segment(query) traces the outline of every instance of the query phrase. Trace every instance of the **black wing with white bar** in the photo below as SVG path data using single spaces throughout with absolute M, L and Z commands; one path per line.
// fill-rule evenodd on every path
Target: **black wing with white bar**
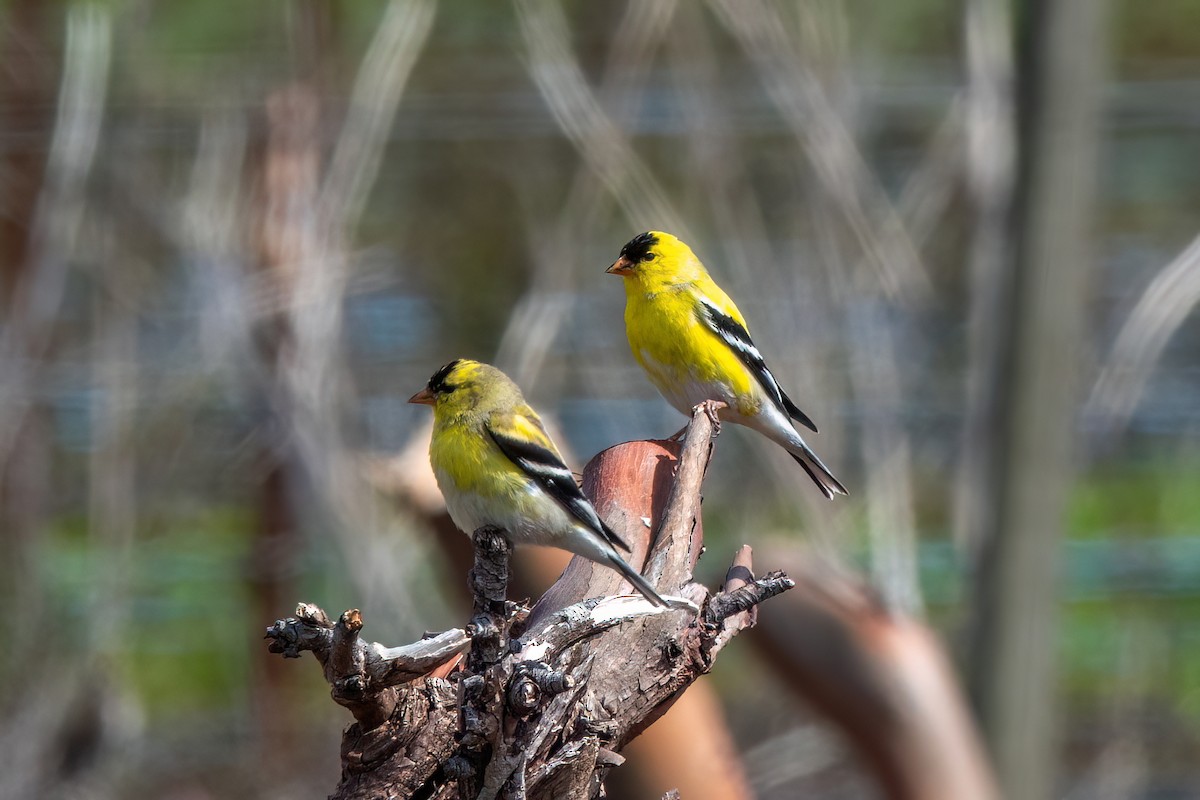
M 599 518 L 593 506 L 580 489 L 572 473 L 555 452 L 535 442 L 515 438 L 499 432 L 489 423 L 486 431 L 505 455 L 561 505 L 588 527 L 601 534 L 614 546 L 629 552 L 631 548 Z
M 700 315 L 702 321 L 729 346 L 752 373 L 760 384 L 775 401 L 777 406 L 792 418 L 816 433 L 817 429 L 813 422 L 795 405 L 778 384 L 744 326 L 731 316 L 725 313 L 707 298 L 702 296 L 699 303 L 704 312 Z

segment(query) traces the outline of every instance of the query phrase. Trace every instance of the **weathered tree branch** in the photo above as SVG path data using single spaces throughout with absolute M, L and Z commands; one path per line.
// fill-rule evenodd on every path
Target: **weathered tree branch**
M 333 699 L 350 710 L 358 721 L 369 729 L 376 727 L 392 713 L 397 702 L 394 688 L 426 675 L 470 646 L 472 641 L 462 629 L 453 629 L 402 647 L 389 648 L 377 643 L 365 643 L 358 636 L 363 624 L 359 609 L 346 610 L 336 623 L 331 622 L 325 611 L 312 604 L 300 603 L 294 617 L 276 621 L 268 630 L 266 638 L 271 639 L 270 650 L 287 658 L 299 658 L 302 651 L 311 651 L 322 665 L 325 677 L 331 686 Z
M 529 612 L 506 600 L 510 546 L 500 531 L 485 529 L 475 532 L 475 563 L 470 579 L 475 607 L 467 631 L 455 630 L 399 649 L 361 642 L 362 615 L 351 609 L 334 623 L 316 606 L 301 605 L 296 618 L 277 622 L 270 630 L 271 650 L 293 658 L 308 649 L 320 660 L 335 701 L 351 710 L 356 720 L 343 737 L 343 777 L 334 797 L 523 798 L 597 797 L 607 769 L 624 761 L 617 751 L 669 708 L 690 684 L 711 668 L 714 658 L 736 633 L 754 623 L 754 606 L 794 584 L 779 572 L 755 581 L 748 546 L 739 551 L 722 590 L 714 595 L 690 580 L 702 543 L 698 495 L 715 434 L 713 417 L 699 406 L 682 442 L 630 442 L 601 453 L 585 469 L 584 487 L 607 523 L 635 548 L 630 559 L 661 592 L 693 601 L 700 610 L 658 608 L 634 593 L 616 572 L 576 557 L 559 580 Z M 447 679 L 429 673 L 469 648 L 464 664 Z

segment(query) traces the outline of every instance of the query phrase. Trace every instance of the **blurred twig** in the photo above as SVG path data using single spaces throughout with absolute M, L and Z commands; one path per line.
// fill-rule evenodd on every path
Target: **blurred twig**
M 962 467 L 955 486 L 955 535 L 960 547 L 976 547 L 988 514 L 981 487 L 991 482 L 988 441 L 999 401 L 996 372 L 1005 328 L 1000 319 L 1006 304 L 1011 302 L 1011 288 L 1007 279 L 1012 257 L 1011 219 L 1016 181 L 1016 128 L 1013 93 L 1014 61 L 1009 3 L 1004 0 L 971 0 L 967 3 L 963 30 L 967 68 L 965 115 L 967 148 L 965 168 L 966 186 L 972 202 L 966 401 L 960 450 Z
M 349 99 L 348 112 L 333 152 L 321 193 L 321 202 L 329 222 L 348 236 L 352 234 L 362 214 L 363 208 L 377 175 L 387 137 L 412 70 L 425 45 L 435 17 L 436 0 L 392 0 L 385 9 L 376 34 L 362 62 Z
M 89 619 L 90 648 L 98 655 L 121 638 L 131 616 L 130 590 L 137 525 L 137 477 L 138 465 L 135 432 L 140 390 L 140 376 L 137 333 L 138 317 L 130 313 L 118 299 L 124 295 L 120 292 L 95 295 L 95 340 L 98 348 L 92 360 L 96 390 L 90 410 L 93 444 L 89 459 L 89 502 L 88 506 L 89 544 L 94 558 L 105 567 L 96 573 Z M 130 278 L 120 270 L 121 262 L 111 255 L 116 248 L 109 223 L 94 234 L 103 267 L 111 271 L 110 281 L 119 286 Z
M 917 560 L 917 537 L 911 464 L 910 439 L 904 428 L 903 403 L 904 396 L 899 359 L 894 342 L 898 325 L 889 319 L 887 308 L 863 299 L 854 304 L 847 315 L 848 338 L 856 345 L 850 358 L 849 371 L 853 395 L 863 414 L 862 450 L 866 476 L 864 495 L 867 510 L 872 575 L 889 607 L 917 617 L 923 607 Z
M 211 112 L 201 120 L 200 133 L 186 192 L 173 219 L 173 231 L 186 258 L 199 302 L 198 342 L 204 365 L 210 370 L 250 364 L 252 301 L 241 238 L 245 208 L 241 186 L 247 146 L 247 124 L 242 114 Z
M 693 161 L 687 177 L 700 189 L 691 197 L 700 197 L 710 208 L 715 233 L 709 241 L 719 241 L 731 270 L 730 277 L 743 287 L 761 292 L 773 284 L 782 283 L 782 268 L 768 269 L 772 262 L 769 238 L 761 206 L 748 177 L 746 159 L 727 117 L 714 101 L 714 87 L 721 85 L 721 67 L 712 42 L 703 5 L 688 3 L 679 11 L 668 42 L 679 85 L 680 100 L 688 125 L 689 135 L 685 138 Z
M 1169 340 L 1200 302 L 1200 237 L 1196 237 L 1188 247 L 1158 273 L 1146 288 L 1122 326 L 1106 362 L 1091 390 L 1084 412 L 1098 418 L 1103 428 L 1113 430 L 1124 427 L 1135 409 L 1150 376 Z
M 556 222 L 548 231 L 541 219 L 530 218 L 528 238 L 534 273 L 530 288 L 514 310 L 498 345 L 496 360 L 527 390 L 534 384 L 550 349 L 574 302 L 570 291 L 578 282 L 578 271 L 588 265 L 573 263 L 589 242 L 599 200 L 608 192 L 621 208 L 625 200 L 616 188 L 625 184 L 621 175 L 629 165 L 620 157 L 608 161 L 610 173 L 596 168 L 595 160 L 585 157 L 572 179 L 565 203 L 553 212 Z M 617 124 L 629 114 L 652 59 L 655 47 L 669 31 L 677 0 L 654 0 L 629 3 L 618 27 L 599 88 L 592 99 L 580 65 L 566 38 L 554 42 L 552 49 L 528 40 L 535 28 L 562 34 L 565 23 L 557 6 L 517 6 L 518 17 L 531 16 L 534 20 L 524 27 L 528 66 L 537 81 L 536 70 L 556 70 L 550 58 L 566 59 L 574 66 L 562 81 L 578 103 L 567 103 L 560 94 L 551 95 L 540 80 L 538 85 L 564 132 L 580 150 L 603 148 L 604 137 L 619 136 Z M 559 115 L 577 114 L 581 105 L 617 122 L 583 136 L 595 120 L 585 117 L 577 120 L 573 129 L 567 129 Z M 652 192 L 638 204 L 645 209 L 666 202 L 665 196 L 642 167 Z M 641 219 L 626 209 L 631 225 L 639 231 L 653 223 L 648 219 Z M 627 190 L 636 193 L 641 185 L 634 181 Z
M 964 93 L 960 93 L 953 98 L 926 148 L 922 158 L 906 180 L 896 204 L 896 209 L 915 247 L 922 248 L 938 230 L 938 226 L 952 202 L 966 162 L 964 120 L 967 114 Z
M 570 36 L 561 8 L 555 0 L 515 0 L 515 7 L 529 61 L 529 70 L 559 124 L 638 230 L 653 228 L 675 231 L 687 238 L 688 229 L 647 167 L 621 131 L 600 106 L 569 46 Z
M 311 208 L 299 209 L 298 231 L 310 241 L 296 251 L 293 304 L 288 313 L 296 341 L 295 357 L 289 364 L 287 379 L 292 401 L 303 418 L 294 430 L 309 457 L 309 466 L 326 475 L 321 485 L 334 489 L 338 483 L 332 475 L 345 465 L 330 456 L 343 455 L 337 436 L 337 388 L 347 382 L 338 369 L 341 341 L 342 304 L 346 285 L 347 255 L 345 249 L 377 173 L 387 134 L 412 68 L 428 36 L 435 7 L 429 0 L 394 0 L 388 6 L 360 69 L 351 96 L 351 107 L 335 145 L 331 162 Z
M 852 233 L 883 286 L 894 296 L 920 295 L 928 290 L 928 280 L 917 251 L 889 199 L 864 160 L 821 78 L 799 57 L 802 49 L 793 39 L 776 6 L 766 0 L 713 0 L 712 4 L 722 22 L 732 32 L 761 75 L 769 95 L 793 133 L 827 194 Z

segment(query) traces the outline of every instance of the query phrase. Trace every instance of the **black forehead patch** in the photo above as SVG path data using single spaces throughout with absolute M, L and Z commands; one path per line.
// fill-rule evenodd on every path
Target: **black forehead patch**
M 450 362 L 438 370 L 430 379 L 428 385 L 429 390 L 435 393 L 441 393 L 451 391 L 454 387 L 449 386 L 446 382 L 449 375 L 459 364 L 461 360 L 460 358 Z
M 658 241 L 658 237 L 650 232 L 644 232 L 636 236 L 623 246 L 619 254 L 633 261 L 640 261 Z

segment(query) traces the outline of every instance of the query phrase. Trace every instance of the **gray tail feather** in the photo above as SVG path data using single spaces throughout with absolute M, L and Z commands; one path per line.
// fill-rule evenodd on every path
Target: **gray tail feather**
M 643 576 L 620 557 L 614 553 L 608 557 L 609 563 L 634 585 L 637 590 L 646 597 L 649 602 L 660 607 L 670 607 L 667 601 L 662 598 Z
M 827 499 L 833 499 L 835 494 L 848 495 L 848 491 L 844 487 L 819 458 L 809 447 L 803 446 L 802 455 L 790 453 L 795 461 L 800 465 L 819 488 Z

